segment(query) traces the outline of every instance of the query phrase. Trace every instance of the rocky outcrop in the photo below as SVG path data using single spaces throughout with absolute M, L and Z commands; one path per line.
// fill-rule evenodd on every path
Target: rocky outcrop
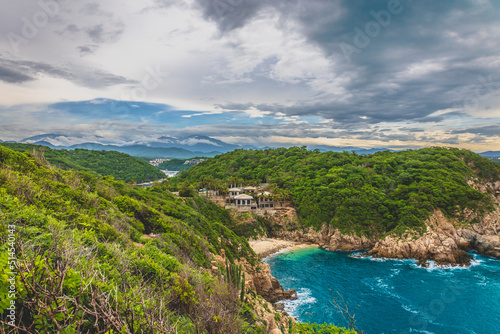
M 294 289 L 288 290 L 284 290 L 284 289 L 276 278 L 272 276 L 269 265 L 265 263 L 261 263 L 256 267 L 246 268 L 246 271 L 251 278 L 247 281 L 249 287 L 251 288 L 268 301 L 274 303 L 281 300 L 288 299 L 297 299 L 297 294 Z
M 288 290 L 284 289 L 276 278 L 271 275 L 270 265 L 260 261 L 257 265 L 252 265 L 246 261 L 237 262 L 244 267 L 246 281 L 245 284 L 247 288 L 251 289 L 270 303 L 275 303 L 278 301 L 286 299 L 297 299 L 297 294 L 294 289 Z M 216 276 L 218 268 L 217 263 L 223 268 L 225 265 L 225 260 L 224 256 L 215 255 L 212 265 L 212 274 Z
M 349 251 L 366 249 L 373 247 L 376 241 L 375 239 L 369 239 L 363 236 L 361 237 L 354 235 L 349 235 L 343 234 L 337 229 L 325 225 L 321 230 L 316 231 L 312 228 L 290 231 L 285 230 L 279 233 L 279 237 L 298 242 L 302 242 L 318 244 L 322 248 L 334 251 Z
M 252 290 L 256 292 L 256 295 L 252 293 L 247 293 L 246 297 L 256 313 L 259 319 L 257 324 L 266 326 L 266 333 L 274 334 L 278 334 L 282 333 L 280 328 L 288 326 L 289 320 L 289 316 L 283 311 L 278 311 L 275 303 L 280 300 L 297 298 L 297 294 L 295 290 L 284 290 L 278 280 L 272 276 L 269 265 L 265 263 L 261 262 L 254 266 L 245 260 L 237 261 L 238 264 L 241 264 L 245 273 L 245 283 L 246 291 Z M 220 255 L 213 255 L 214 260 L 211 264 L 212 266 L 209 271 L 215 278 L 220 267 L 224 268 L 226 259 L 224 250 L 222 250 Z
M 500 181 L 488 184 L 481 184 L 477 182 L 470 181 L 475 188 L 490 195 L 495 204 L 495 210 L 483 216 L 480 216 L 476 213 L 469 210 L 463 213 L 467 220 L 472 221 L 478 221 L 478 223 L 457 229 L 457 234 L 460 238 L 458 241 L 460 247 L 466 250 L 475 249 L 478 253 L 493 257 L 500 258 Z
M 409 232 L 403 235 L 391 235 L 382 239 L 378 238 L 369 239 L 365 237 L 343 234 L 337 229 L 325 225 L 321 230 L 317 231 L 311 228 L 299 229 L 296 214 L 293 210 L 289 210 L 273 217 L 273 222 L 277 227 L 274 233 L 276 237 L 291 241 L 315 243 L 326 249 L 333 251 L 346 251 L 361 250 L 371 248 L 366 254 L 379 257 L 403 259 L 404 258 L 412 258 L 420 260 L 421 264 L 425 265 L 427 260 L 435 260 L 438 264 L 469 265 L 472 257 L 466 252 L 472 249 L 484 255 L 500 258 L 500 182 L 484 184 L 472 179 L 469 184 L 490 196 L 494 203 L 494 211 L 482 214 L 468 210 L 461 213 L 457 219 L 446 218 L 441 211 L 435 210 L 431 216 L 425 223 L 427 228 L 424 234 Z
M 475 188 L 489 195 L 494 203 L 494 210 L 484 215 L 468 210 L 460 214 L 460 219 L 451 219 L 444 216 L 441 211 L 435 210 L 432 216 L 426 221 L 427 231 L 422 236 L 409 234 L 403 237 L 391 236 L 377 242 L 373 248 L 367 254 L 379 257 L 394 258 L 418 258 L 423 264 L 427 260 L 434 260 L 439 264 L 466 265 L 470 264 L 471 256 L 465 252 L 473 249 L 484 255 L 500 258 L 500 182 L 485 184 L 469 181 Z M 476 223 L 467 224 L 459 223 L 463 220 Z
M 272 224 L 277 227 L 274 232 L 274 236 L 286 240 L 302 243 L 310 243 L 319 245 L 322 248 L 334 251 L 348 251 L 368 249 L 375 245 L 377 239 L 369 239 L 363 236 L 351 235 L 342 234 L 339 230 L 328 225 L 324 225 L 318 232 L 312 228 L 297 229 L 298 223 L 296 212 L 294 209 L 289 209 L 283 212 L 277 214 L 271 220 Z
M 418 259 L 423 265 L 428 260 L 434 260 L 439 264 L 466 265 L 470 263 L 471 256 L 464 251 L 459 245 L 458 239 L 460 239 L 454 226 L 449 220 L 445 218 L 441 211 L 436 210 L 432 216 L 426 221 L 427 231 L 422 235 L 409 233 L 404 236 L 390 236 L 377 242 L 373 248 L 365 254 L 378 257 L 403 259 L 404 258 L 411 258 Z

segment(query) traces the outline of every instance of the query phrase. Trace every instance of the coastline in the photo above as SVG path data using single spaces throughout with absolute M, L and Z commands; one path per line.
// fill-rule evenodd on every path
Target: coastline
M 311 247 L 320 247 L 319 244 L 302 242 L 288 241 L 279 239 L 271 238 L 262 238 L 255 240 L 250 240 L 249 244 L 256 254 L 260 256 L 262 260 L 263 259 L 269 256 L 279 252 L 286 252 L 302 248 Z

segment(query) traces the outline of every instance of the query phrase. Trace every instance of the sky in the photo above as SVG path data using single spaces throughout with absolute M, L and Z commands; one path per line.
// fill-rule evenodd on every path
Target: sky
M 382 147 L 396 149 L 441 146 L 461 147 L 477 151 L 500 150 L 500 2 L 484 0 L 429 1 L 403 0 L 202 0 L 0 0 L 0 140 L 15 140 L 46 133 L 58 133 L 85 138 L 105 138 L 111 141 L 146 140 L 166 136 L 206 135 L 234 144 L 250 144 L 260 146 L 308 145 L 354 146 L 364 148 Z

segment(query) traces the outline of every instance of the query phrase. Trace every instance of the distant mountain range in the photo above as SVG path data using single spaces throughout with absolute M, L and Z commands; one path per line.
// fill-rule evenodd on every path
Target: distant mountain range
M 130 146 L 139 145 L 156 148 L 180 148 L 191 151 L 207 152 L 226 152 L 231 151 L 237 148 L 241 148 L 241 146 L 229 144 L 219 140 L 206 136 L 193 135 L 187 137 L 179 138 L 168 136 L 162 136 L 156 139 L 149 141 L 137 141 L 122 139 L 118 142 L 111 142 L 100 136 L 82 136 L 74 135 L 70 136 L 62 134 L 45 134 L 33 136 L 22 140 L 19 143 L 29 143 L 34 144 L 44 142 L 56 147 L 61 146 L 68 147 L 91 143 L 94 144 L 122 146 Z
M 195 135 L 179 138 L 166 135 L 151 140 L 137 141 L 124 139 L 116 140 L 116 142 L 111 141 L 100 136 L 67 135 L 63 134 L 42 134 L 22 139 L 19 143 L 28 143 L 46 146 L 56 149 L 71 149 L 80 148 L 94 150 L 117 151 L 138 157 L 159 158 L 170 158 L 187 159 L 197 157 L 213 157 L 219 154 L 226 153 L 240 148 L 247 149 L 265 149 L 270 147 L 258 147 L 247 145 L 239 145 L 229 144 L 217 139 L 207 136 Z M 394 151 L 387 148 L 377 148 L 365 149 L 357 147 L 341 147 L 322 145 L 308 146 L 308 149 L 317 149 L 324 152 L 329 151 L 339 152 L 346 151 L 354 151 L 359 154 L 372 154 L 379 151 Z M 478 154 L 489 158 L 500 157 L 500 151 L 489 151 Z
M 96 136 L 89 137 L 77 136 L 69 136 L 62 134 L 45 134 L 29 137 L 18 142 L 22 143 L 27 143 L 46 146 L 56 149 L 73 149 L 80 148 L 94 150 L 116 151 L 139 157 L 162 158 L 176 158 L 185 159 L 203 156 L 210 157 L 231 151 L 237 148 L 241 148 L 240 146 L 228 144 L 216 139 L 206 136 L 199 136 L 195 135 L 182 138 L 178 138 L 166 136 L 159 137 L 155 140 L 142 142 L 132 141 L 126 144 L 118 144 L 107 141 L 101 141 L 102 137 Z
M 488 152 L 479 153 L 479 155 L 490 158 L 496 158 L 500 157 L 500 151 L 486 151 Z

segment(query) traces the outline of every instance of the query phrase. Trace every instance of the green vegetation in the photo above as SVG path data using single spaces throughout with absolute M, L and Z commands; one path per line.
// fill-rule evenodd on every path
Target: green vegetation
M 1 143 L 1 145 L 13 150 L 23 152 L 34 152 L 38 155 L 43 155 L 51 165 L 68 170 L 70 169 L 75 170 L 93 172 L 103 175 L 108 175 L 112 176 L 118 180 L 122 180 L 126 182 L 136 182 L 141 183 L 165 178 L 165 174 L 159 170 L 145 162 L 139 159 L 120 152 L 112 151 L 99 151 L 82 149 L 68 150 L 56 150 L 43 146 L 27 144 L 9 143 Z
M 254 322 L 250 323 L 241 316 L 241 305 L 237 289 L 199 270 L 200 266 L 209 268 L 212 254 L 219 254 L 224 250 L 228 258 L 245 258 L 253 263 L 255 257 L 246 240 L 238 237 L 229 229 L 213 219 L 225 211 L 199 197 L 183 199 L 166 192 L 160 185 L 147 189 L 138 189 L 108 177 L 98 177 L 83 171 L 66 171 L 51 167 L 43 160 L 28 153 L 18 153 L 0 146 L 0 236 L 2 248 L 0 254 L 1 274 L 0 307 L 3 313 L 9 305 L 8 290 L 7 241 L 13 238 L 19 267 L 15 281 L 16 293 L 14 300 L 18 318 L 15 323 L 20 332 L 41 333 L 110 333 L 171 332 L 175 328 L 181 333 L 239 333 L 244 326 L 249 333 L 260 332 Z M 202 204 L 204 214 L 195 208 Z
M 343 328 L 339 328 L 333 325 L 326 324 L 318 325 L 320 324 L 302 323 L 298 323 L 293 327 L 292 333 L 304 334 L 308 333 L 329 334 L 356 334 L 355 330 L 350 330 Z
M 8 333 L 239 333 L 265 333 L 265 325 L 254 310 L 255 292 L 251 291 L 251 296 L 245 294 L 245 277 L 241 266 L 234 264 L 235 258 L 256 264 L 256 257 L 245 238 L 238 237 L 228 226 L 238 225 L 227 211 L 197 195 L 187 198 L 174 196 L 159 184 L 147 189 L 137 188 L 108 176 L 103 177 L 83 171 L 67 171 L 53 167 L 40 155 L 33 155 L 28 152 L 15 152 L 0 145 L 0 327 L 0 331 Z M 226 254 L 227 261 L 225 270 L 219 266 L 218 277 L 209 275 L 213 254 Z M 299 325 L 300 333 L 314 333 L 314 329 Z M 8 308 L 14 308 L 15 319 L 5 317 L 13 313 Z M 333 326 L 328 326 L 336 333 L 343 333 Z
M 476 178 L 485 181 L 497 181 L 500 176 L 500 165 L 466 150 L 442 148 L 430 148 L 397 152 L 380 152 L 370 155 L 359 155 L 355 153 L 318 152 L 295 147 L 289 149 L 237 150 L 205 161 L 169 181 L 172 188 L 184 187 L 188 184 L 205 185 L 209 188 L 223 188 L 232 183 L 258 184 L 262 182 L 271 183 L 277 196 L 290 199 L 297 210 L 302 225 L 318 228 L 327 222 L 344 232 L 370 236 L 404 232 L 409 228 L 418 230 L 424 227 L 424 222 L 435 209 L 440 209 L 448 216 L 458 216 L 465 208 L 481 212 L 491 209 L 491 203 L 488 196 L 468 185 L 467 181 Z
M 194 163 L 186 163 L 184 162 L 194 160 L 192 159 L 187 160 L 185 159 L 171 159 L 170 161 L 166 161 L 162 163 L 157 167 L 162 170 L 177 171 L 183 171 L 187 170 L 196 165 L 198 164 Z M 206 159 L 207 158 L 201 157 L 197 157 L 193 159 Z

